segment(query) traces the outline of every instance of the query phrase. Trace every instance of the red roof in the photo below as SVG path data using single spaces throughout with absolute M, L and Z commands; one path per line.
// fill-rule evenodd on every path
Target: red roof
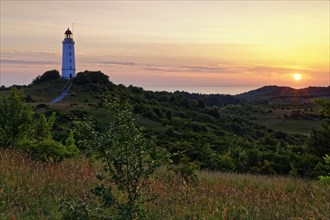
M 67 35 L 72 35 L 72 32 L 68 29 L 70 28 L 68 28 L 65 33 Z

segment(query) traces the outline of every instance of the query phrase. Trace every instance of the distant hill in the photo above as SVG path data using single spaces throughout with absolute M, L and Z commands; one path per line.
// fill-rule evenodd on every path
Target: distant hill
M 273 101 L 297 99 L 304 99 L 309 100 L 317 98 L 330 98 L 330 87 L 311 87 L 300 89 L 294 89 L 290 87 L 272 86 L 264 86 L 264 87 L 244 93 L 235 96 L 235 98 L 246 101 L 250 102 L 250 101 L 254 102 L 255 101 L 261 102 L 266 101 Z

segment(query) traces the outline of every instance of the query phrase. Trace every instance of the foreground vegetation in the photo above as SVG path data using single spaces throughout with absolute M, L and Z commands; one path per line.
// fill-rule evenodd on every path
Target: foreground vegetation
M 324 185 L 317 181 L 306 181 L 299 179 L 287 177 L 272 177 L 251 175 L 211 172 L 198 172 L 196 181 L 188 181 L 170 171 L 166 173 L 165 169 L 159 169 L 150 180 L 152 189 L 158 194 L 158 199 L 146 204 L 145 207 L 147 219 L 330 219 L 330 200 L 330 185 Z M 90 189 L 99 183 L 95 176 L 99 167 L 98 163 L 91 163 L 84 158 L 68 159 L 56 164 L 51 164 L 32 160 L 25 154 L 10 150 L 0 149 L 0 219 L 61 219 L 68 210 L 60 207 L 70 207 L 77 210 L 77 202 L 87 210 L 92 210 L 97 200 Z M 65 206 L 68 202 L 71 206 Z

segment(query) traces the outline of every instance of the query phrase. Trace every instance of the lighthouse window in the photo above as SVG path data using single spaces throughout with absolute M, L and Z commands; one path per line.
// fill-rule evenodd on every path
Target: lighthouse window
M 71 52 L 69 52 L 70 57 L 71 56 Z
M 71 60 L 70 58 L 70 62 L 71 64 Z
M 70 68 L 71 70 L 71 65 Z
M 71 45 L 70 44 L 69 49 L 71 49 Z

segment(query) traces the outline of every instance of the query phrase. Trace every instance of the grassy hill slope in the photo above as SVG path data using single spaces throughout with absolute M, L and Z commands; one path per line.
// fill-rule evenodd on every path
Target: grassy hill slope
M 141 88 L 130 86 L 116 85 L 109 81 L 107 76 L 100 72 L 86 72 L 77 75 L 71 88 L 70 94 L 59 103 L 53 104 L 48 103 L 57 96 L 65 84 L 65 80 L 59 79 L 51 80 L 24 87 L 23 89 L 27 98 L 36 111 L 50 115 L 53 111 L 57 112 L 57 119 L 53 136 L 58 140 L 64 141 L 67 136 L 68 130 L 73 127 L 73 120 L 85 120 L 89 118 L 95 121 L 98 132 L 104 131 L 111 120 L 111 114 L 104 108 L 102 96 L 118 97 L 130 103 L 138 124 L 145 127 L 149 136 L 156 136 L 158 146 L 166 149 L 170 152 L 178 154 L 173 159 L 176 164 L 185 161 L 195 163 L 204 169 L 272 174 L 288 174 L 293 168 L 300 175 L 312 176 L 318 173 L 313 170 L 322 159 L 313 158 L 312 164 L 309 160 L 303 160 L 307 136 L 295 134 L 287 125 L 285 130 L 280 127 L 277 131 L 272 129 L 271 123 L 259 116 L 268 116 L 274 114 L 268 110 L 275 106 L 243 103 L 231 96 L 220 95 L 212 96 L 176 92 L 174 93 L 145 91 Z M 299 120 L 295 120 L 297 127 L 302 127 Z M 304 134 L 308 133 L 308 126 L 305 126 Z M 0 93 L 5 96 L 6 91 Z

